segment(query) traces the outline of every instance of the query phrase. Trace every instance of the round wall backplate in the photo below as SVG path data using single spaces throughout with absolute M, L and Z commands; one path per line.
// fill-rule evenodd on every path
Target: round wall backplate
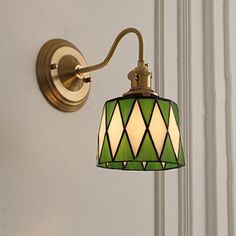
M 85 73 L 81 76 L 76 73 L 76 69 L 79 67 L 86 67 L 87 63 L 83 55 L 74 45 L 67 41 L 62 39 L 52 39 L 44 44 L 40 51 L 38 55 L 36 67 L 37 79 L 41 90 L 44 95 L 49 102 L 51 104 L 56 108 L 62 111 L 66 112 L 70 112 L 78 110 L 86 101 L 88 97 L 91 83 L 82 79 L 90 77 L 89 73 Z

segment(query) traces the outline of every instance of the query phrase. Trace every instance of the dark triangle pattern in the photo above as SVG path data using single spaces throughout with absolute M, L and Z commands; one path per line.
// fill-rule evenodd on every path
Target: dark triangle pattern
M 106 134 L 104 140 L 104 141 L 100 157 L 99 162 L 100 163 L 108 162 L 112 161 L 112 157 L 108 141 L 108 138 Z
M 124 132 L 122 137 L 121 140 L 119 147 L 118 145 L 118 149 L 115 159 L 115 161 L 129 161 L 134 160 L 133 158 L 133 154 L 130 146 L 126 132 Z
M 114 111 L 116 103 L 116 101 L 110 101 L 106 103 L 106 126 L 108 129 L 108 126 L 112 117 L 112 115 Z
M 146 125 L 148 126 L 152 116 L 153 107 L 155 102 L 155 99 L 148 99 L 142 98 L 144 99 L 140 98 L 142 99 L 138 99 L 138 101 L 140 105 L 142 113 L 143 114 Z
M 130 115 L 131 111 L 132 110 L 135 99 L 124 99 L 119 101 L 121 114 L 124 126 L 126 126 L 128 119 Z
M 177 163 L 175 156 L 175 155 L 171 142 L 169 135 L 167 135 L 161 157 L 161 161 L 164 162 Z
M 158 99 L 158 103 L 162 114 L 164 118 L 164 120 L 167 126 L 169 125 L 169 117 L 170 103 L 167 101 L 162 100 Z
M 155 149 L 151 140 L 151 138 L 148 132 L 147 131 L 143 141 L 142 146 L 141 146 L 137 156 L 136 159 L 136 160 L 141 161 L 157 161 L 159 160 L 157 155 L 155 151 Z

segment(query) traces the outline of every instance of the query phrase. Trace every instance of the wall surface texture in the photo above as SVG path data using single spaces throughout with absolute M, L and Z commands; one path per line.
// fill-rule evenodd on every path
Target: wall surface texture
M 126 27 L 137 27 L 145 35 L 146 57 L 153 69 L 154 53 L 154 2 L 115 0 L 111 1 L 107 0 L 92 1 L 88 0 L 69 0 L 65 1 L 45 0 L 26 0 L 20 1 L 2 0 L 0 10 L 0 72 L 1 76 L 0 99 L 0 236 L 67 236 L 89 235 L 118 236 L 123 235 L 154 236 L 154 180 L 153 173 L 137 173 L 103 170 L 95 167 L 96 157 L 97 133 L 103 104 L 107 99 L 120 96 L 129 89 L 128 72 L 136 66 L 138 51 L 137 39 L 132 34 L 127 36 L 121 43 L 110 64 L 103 70 L 92 73 L 93 79 L 91 93 L 86 105 L 78 112 L 68 114 L 60 112 L 50 106 L 43 97 L 38 87 L 35 72 L 36 57 L 41 46 L 48 40 L 54 38 L 61 38 L 69 40 L 80 48 L 90 65 L 100 62 L 105 56 L 116 35 Z M 148 13 L 143 17 L 143 11 Z
M 24 0 L 20 1 L 2 0 L 0 10 L 0 72 L 1 76 L 0 101 L 0 236 L 61 236 L 94 235 L 109 236 L 232 236 L 236 236 L 236 185 L 235 181 L 236 161 L 236 107 L 233 102 L 236 98 L 236 29 L 235 24 L 236 0 L 159 0 L 153 1 L 129 0 L 102 0 L 98 1 L 84 0 L 57 1 L 53 0 Z M 35 65 L 38 51 L 44 42 L 53 38 L 64 38 L 79 46 L 90 65 L 99 62 L 105 57 L 113 40 L 119 31 L 130 26 L 139 28 L 145 39 L 146 59 L 154 73 L 155 86 L 161 95 L 178 102 L 181 115 L 181 128 L 187 164 L 185 168 L 159 173 L 141 173 L 101 170 L 95 167 L 97 132 L 104 100 L 121 95 L 129 89 L 129 82 L 126 78 L 127 73 L 136 66 L 137 50 L 137 39 L 132 35 L 127 36 L 121 43 L 110 64 L 103 70 L 92 73 L 93 79 L 91 93 L 87 103 L 80 111 L 68 114 L 57 111 L 48 104 L 39 90 L 35 73 Z

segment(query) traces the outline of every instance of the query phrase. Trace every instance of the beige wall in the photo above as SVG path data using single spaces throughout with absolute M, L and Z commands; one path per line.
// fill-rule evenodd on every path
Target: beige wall
M 0 209 L 0 236 L 66 236 L 89 235 L 117 236 L 140 235 L 154 236 L 154 179 L 152 173 L 130 173 L 117 171 L 101 170 L 95 167 L 97 132 L 103 104 L 107 99 L 121 95 L 129 89 L 129 82 L 126 78 L 127 73 L 136 65 L 137 51 L 137 41 L 133 34 L 124 39 L 111 62 L 105 69 L 92 74 L 93 78 L 91 94 L 86 105 L 79 112 L 68 114 L 57 111 L 48 104 L 39 90 L 35 74 L 35 66 L 37 54 L 43 43 L 52 38 L 63 38 L 71 41 L 79 47 L 90 64 L 100 62 L 105 56 L 115 36 L 124 28 L 132 26 L 141 30 L 145 38 L 146 58 L 153 69 L 154 53 L 154 1 L 120 0 L 81 1 L 30 0 L 16 1 L 1 1 L 0 14 L 0 72 L 1 76 L 0 97 Z
M 236 5 L 234 0 L 167 0 L 143 1 L 131 0 L 69 1 L 27 0 L 23 1 L 2 1 L 0 9 L 0 72 L 1 76 L 0 97 L 0 236 L 72 236 L 76 235 L 149 236 L 235 236 L 236 215 L 236 188 L 235 183 L 236 159 L 236 107 L 234 103 L 236 99 L 236 42 L 235 15 Z M 90 64 L 97 63 L 104 58 L 114 38 L 121 29 L 132 26 L 141 30 L 145 38 L 146 58 L 155 73 L 159 92 L 179 103 L 182 121 L 181 128 L 187 163 L 185 168 L 164 173 L 137 173 L 103 170 L 95 168 L 96 138 L 102 106 L 105 100 L 122 94 L 130 87 L 125 75 L 135 66 L 137 53 L 137 41 L 133 35 L 129 35 L 121 44 L 110 64 L 103 70 L 92 73 L 93 78 L 91 94 L 87 103 L 78 113 L 66 114 L 58 111 L 48 105 L 38 88 L 35 73 L 35 64 L 38 51 L 44 42 L 52 38 L 63 38 L 71 41 L 79 47 Z

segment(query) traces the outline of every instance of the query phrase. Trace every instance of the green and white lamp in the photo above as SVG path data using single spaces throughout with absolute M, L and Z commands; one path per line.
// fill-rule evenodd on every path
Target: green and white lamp
M 164 170 L 182 167 L 185 163 L 179 128 L 179 114 L 177 104 L 171 101 L 157 96 L 148 97 L 134 95 L 127 97 L 121 97 L 107 101 L 104 106 L 98 137 L 98 145 L 97 166 L 110 169 L 133 170 L 151 171 L 160 170 Z
M 149 171 L 164 170 L 182 167 L 185 163 L 179 128 L 179 114 L 177 105 L 170 100 L 159 97 L 151 88 L 151 84 L 152 74 L 144 60 L 144 44 L 142 35 L 136 28 L 127 28 L 119 33 L 105 59 L 100 63 L 90 66 L 87 64 L 86 60 L 78 48 L 68 41 L 61 39 L 52 39 L 45 43 L 38 54 L 36 69 L 38 83 L 43 94 L 50 104 L 61 111 L 68 112 L 76 111 L 84 105 L 88 97 L 90 91 L 91 81 L 90 72 L 100 69 L 107 65 L 111 58 L 118 44 L 123 37 L 129 33 L 133 33 L 137 36 L 139 44 L 139 53 L 137 66 L 128 74 L 128 78 L 131 82 L 131 89 L 121 97 L 107 101 L 104 106 L 98 137 L 98 143 L 97 166 L 110 169 L 131 170 L 140 170 Z

